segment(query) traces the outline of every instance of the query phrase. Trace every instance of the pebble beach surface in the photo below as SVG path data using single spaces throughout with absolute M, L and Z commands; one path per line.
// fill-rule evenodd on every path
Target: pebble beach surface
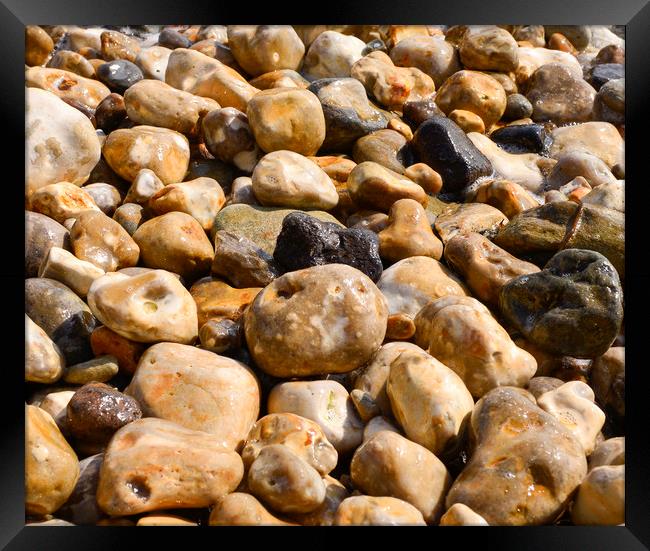
M 26 132 L 25 231 L 25 515 L 29 525 L 211 526 L 228 525 L 624 525 L 625 437 L 624 237 L 625 219 L 625 41 L 620 27 L 516 25 L 143 26 L 27 26 L 25 36 Z

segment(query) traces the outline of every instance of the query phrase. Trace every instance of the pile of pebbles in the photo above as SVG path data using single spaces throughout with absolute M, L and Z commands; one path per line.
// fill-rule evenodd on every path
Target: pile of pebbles
M 26 246 L 25 250 L 26 518 L 33 525 L 463 525 L 624 524 L 624 71 L 625 43 L 617 29 L 601 26 L 198 26 L 26 27 Z

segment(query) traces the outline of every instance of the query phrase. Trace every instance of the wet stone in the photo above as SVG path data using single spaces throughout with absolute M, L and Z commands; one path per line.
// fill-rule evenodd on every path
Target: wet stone
M 191 40 L 179 32 L 173 29 L 165 28 L 160 33 L 158 40 L 158 45 L 172 50 L 178 48 L 189 48 L 192 44 Z
M 116 31 L 105 31 L 100 35 L 102 57 L 107 61 L 119 60 L 122 59 L 134 62 L 140 50 L 140 44 L 138 39 Z
M 143 79 L 143 74 L 139 67 L 130 61 L 124 60 L 119 60 L 115 61 L 111 61 L 97 67 L 97 77 L 114 92 L 122 94 L 132 85 Z
M 382 274 L 382 264 L 379 255 L 379 243 L 376 235 L 368 230 L 352 228 L 346 229 L 331 223 L 323 222 L 305 213 L 295 212 L 288 215 L 284 218 L 281 231 L 278 237 L 273 257 L 276 263 L 285 271 L 293 271 L 314 266 L 329 264 L 346 264 L 359 270 L 376 282 Z
M 522 153 L 526 152 L 537 153 L 541 153 L 547 148 L 550 143 L 550 138 L 546 130 L 543 125 L 535 124 L 518 124 L 504 127 L 492 132 L 489 137 L 493 141 L 510 152 L 515 153 Z
M 224 162 L 233 163 L 239 168 L 251 173 L 261 154 L 256 144 L 245 114 L 234 108 L 230 107 L 222 109 L 218 109 L 210 112 L 202 120 L 202 131 L 208 150 L 215 156 Z
M 117 208 L 122 202 L 122 197 L 119 190 L 114 186 L 104 183 L 94 183 L 84 186 L 84 189 L 92 198 L 101 211 L 108 216 L 112 216 Z
M 95 356 L 101 356 L 108 355 L 116 360 L 120 372 L 131 375 L 135 370 L 140 357 L 145 350 L 146 346 L 121 336 L 104 325 L 95 329 L 92 333 L 90 339 L 92 349 Z
M 381 129 L 360 138 L 355 142 L 353 149 L 353 157 L 355 162 L 359 164 L 366 161 L 370 161 L 375 162 L 399 174 L 403 174 L 408 166 L 412 165 L 414 161 L 413 155 L 407 144 L 406 138 L 402 134 L 391 129 Z
M 502 117 L 505 121 L 512 121 L 530 117 L 533 112 L 533 106 L 524 95 L 516 93 L 508 95 L 506 103 L 506 108 Z
M 85 362 L 66 367 L 63 374 L 63 380 L 68 383 L 75 384 L 84 384 L 92 382 L 105 383 L 117 375 L 119 369 L 117 359 L 113 356 L 107 356 L 99 356 Z
M 69 231 L 62 225 L 48 216 L 36 212 L 25 210 L 25 273 L 26 277 L 36 277 L 40 266 L 47 253 L 51 247 L 56 247 L 69 249 Z
M 64 369 L 65 360 L 57 346 L 40 327 L 33 322 L 26 314 L 25 317 L 25 381 L 44 383 L 53 383 L 60 379 Z
M 623 64 L 613 63 L 604 63 L 595 65 L 590 74 L 589 77 L 590 82 L 595 89 L 599 91 L 602 86 L 610 81 L 625 78 L 625 68 Z
M 403 118 L 410 123 L 411 127 L 415 129 L 426 120 L 435 116 L 445 116 L 433 99 L 423 99 L 425 100 L 413 101 L 408 101 L 403 104 Z
M 202 325 L 199 331 L 199 338 L 203 349 L 219 354 L 239 349 L 242 345 L 243 337 L 242 325 L 239 321 L 235 321 L 228 319 L 210 319 Z

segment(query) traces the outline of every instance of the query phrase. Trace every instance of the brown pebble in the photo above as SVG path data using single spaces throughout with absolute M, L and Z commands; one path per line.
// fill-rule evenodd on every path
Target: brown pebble
M 116 333 L 105 326 L 100 326 L 91 333 L 90 342 L 94 356 L 107 355 L 111 355 L 117 358 L 119 368 L 121 372 L 130 375 L 134 373 L 141 355 L 146 350 L 146 345 L 128 339 Z

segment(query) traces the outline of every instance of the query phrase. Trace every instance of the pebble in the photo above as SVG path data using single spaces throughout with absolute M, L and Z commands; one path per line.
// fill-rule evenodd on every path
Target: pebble
M 322 107 L 318 97 L 308 90 L 296 88 L 277 88 L 260 91 L 249 102 L 246 111 L 250 127 L 257 143 L 264 152 L 268 153 L 280 150 L 288 150 L 305 156 L 316 154 L 325 139 L 326 125 Z
M 595 359 L 591 371 L 591 385 L 599 402 L 609 410 L 613 411 L 616 415 L 622 419 L 625 417 L 625 346 L 613 346 L 607 350 L 604 354 Z
M 107 134 L 118 128 L 123 122 L 127 116 L 124 99 L 120 94 L 111 93 L 102 100 L 98 105 L 95 111 L 96 127 L 101 129 Z
M 466 69 L 489 71 L 502 71 L 506 72 L 515 71 L 518 66 L 518 46 L 512 35 L 504 29 L 494 26 L 489 26 L 466 33 L 461 43 L 459 50 L 460 60 Z
M 234 492 L 220 498 L 215 505 L 210 514 L 209 521 L 209 526 L 284 526 L 293 525 L 293 523 L 286 522 L 278 518 L 269 512 L 256 498 L 249 494 L 238 492 Z
M 256 165 L 252 175 L 252 186 L 255 197 L 263 206 L 278 206 L 283 207 L 328 210 L 336 206 L 339 197 L 336 188 L 330 178 L 317 164 L 298 153 L 286 150 L 279 150 L 266 154 Z
M 605 422 L 605 413 L 594 403 L 595 397 L 593 390 L 586 383 L 579 381 L 570 381 L 553 390 L 544 393 L 537 397 L 537 405 L 552 415 L 571 432 L 581 443 L 587 456 L 594 451 L 599 433 Z
M 99 478 L 99 473 L 103 459 L 103 454 L 99 453 L 87 457 L 79 462 L 79 477 L 75 486 L 70 496 L 66 502 L 57 513 L 71 522 L 76 525 L 95 525 L 105 516 L 99 507 L 96 500 L 96 491 Z
M 364 431 L 364 443 L 372 438 L 376 433 L 383 431 L 393 432 L 400 435 L 402 434 L 401 430 L 399 429 L 385 417 L 381 416 L 376 416 L 369 420 Z
M 474 113 L 460 109 L 457 109 L 449 113 L 449 118 L 454 122 L 466 133 L 472 132 L 485 133 L 485 126 L 483 120 L 479 116 Z
M 152 346 L 142 355 L 132 380 L 125 392 L 139 403 L 144 416 L 165 419 L 186 428 L 209 433 L 227 450 L 240 449 L 259 413 L 260 405 L 260 391 L 257 379 L 245 364 L 208 351 L 177 343 L 164 342 Z
M 119 190 L 115 186 L 105 183 L 98 182 L 84 186 L 84 190 L 90 195 L 97 206 L 102 212 L 108 216 L 112 216 L 117 208 L 122 202 L 122 197 Z
M 152 514 L 140 518 L 136 525 L 139 526 L 197 526 L 198 524 L 182 517 L 171 515 Z
M 441 37 L 429 36 L 412 36 L 399 41 L 390 51 L 390 58 L 397 67 L 415 67 L 431 77 L 436 87 L 440 87 L 446 79 L 456 72 L 461 69 L 457 51 L 452 45 Z
M 328 264 L 288 273 L 278 278 L 260 292 L 244 316 L 245 339 L 256 364 L 266 373 L 281 377 L 303 376 L 322 373 L 346 373 L 363 365 L 379 347 L 385 335 L 388 310 L 386 301 L 379 290 L 366 275 L 352 267 L 340 264 Z
M 140 50 L 140 44 L 139 40 L 135 38 L 116 31 L 103 31 L 100 36 L 102 57 L 107 61 L 121 60 L 122 59 L 132 62 L 134 62 Z
M 338 526 L 352 525 L 357 526 L 381 526 L 422 525 L 426 524 L 421 512 L 411 504 L 394 497 L 374 497 L 362 495 L 345 498 L 341 503 L 336 513 L 333 525 Z
M 39 405 L 39 399 L 34 395 L 31 405 L 36 406 L 50 414 L 61 431 L 66 432 L 66 411 L 67 405 L 72 397 L 75 393 L 78 387 L 54 387 L 58 390 L 52 391 L 52 387 L 45 388 L 46 393 Z M 63 390 L 63 388 L 74 388 L 74 390 Z
M 519 213 L 535 207 L 539 206 L 539 202 L 533 195 L 518 184 L 502 179 L 495 179 L 486 181 L 477 188 L 473 197 L 474 202 L 485 203 L 497 208 L 509 218 L 511 218 Z
M 586 477 L 579 486 L 571 511 L 571 519 L 575 525 L 620 525 L 625 523 L 625 465 L 616 465 L 614 466 L 602 466 L 594 468 Z
M 431 77 L 415 67 L 404 68 L 395 66 L 388 55 L 379 51 L 374 51 L 355 62 L 350 71 L 350 75 L 361 82 L 369 94 L 385 107 L 392 110 L 401 110 L 403 104 L 407 101 L 420 100 L 430 96 L 435 91 L 435 85 Z
M 239 350 L 242 345 L 243 336 L 242 325 L 239 321 L 235 321 L 223 318 L 225 319 L 210 319 L 202 325 L 199 331 L 199 338 L 203 349 L 208 350 L 217 354 Z
M 103 30 L 96 28 L 88 28 L 74 27 L 70 29 L 62 29 L 62 33 L 65 34 L 65 38 L 69 41 L 70 50 L 77 51 L 85 47 L 92 48 L 96 50 L 101 50 L 101 39 L 100 37 Z
M 537 121 L 551 121 L 558 125 L 573 122 L 584 122 L 590 119 L 596 92 L 586 81 L 575 76 L 569 68 L 561 64 L 552 63 L 543 66 L 536 70 L 531 77 L 528 84 L 527 98 L 533 107 L 532 120 Z
M 593 155 L 599 158 L 611 169 L 617 165 L 624 165 L 624 140 L 612 124 L 605 122 L 587 122 L 582 124 L 559 127 L 551 132 L 552 142 L 549 153 L 551 157 L 557 159 L 570 152 L 576 151 Z
M 243 467 L 241 459 L 236 453 L 225 448 L 216 436 L 203 432 L 191 430 L 162 419 L 146 418 L 129 423 L 115 433 L 106 450 L 100 474 L 97 492 L 97 502 L 103 511 L 112 516 L 131 515 L 173 507 L 194 508 L 207 507 L 215 503 L 218 498 L 235 490 L 243 476 Z
M 227 163 L 232 163 L 238 168 L 246 172 L 252 172 L 261 155 L 259 148 L 256 143 L 246 115 L 234 108 L 219 109 L 209 112 L 202 120 L 201 127 L 206 146 L 212 155 Z
M 25 122 L 26 156 L 26 194 L 28 195 L 45 186 L 63 181 L 68 181 L 77 186 L 86 182 L 91 172 L 101 155 L 100 144 L 92 124 L 87 117 L 49 92 L 35 88 L 27 88 L 26 93 L 26 118 Z
M 379 242 L 377 236 L 369 230 L 357 228 L 345 228 L 330 222 L 325 222 L 300 211 L 288 213 L 282 223 L 282 229 L 278 236 L 273 257 L 277 265 L 286 272 L 292 272 L 301 269 L 332 264 L 348 265 L 362 272 L 375 283 L 382 274 L 382 264 L 379 254 Z
M 331 30 L 327 30 L 318 35 L 309 46 L 304 62 L 303 70 L 307 79 L 314 80 L 323 78 L 350 77 L 352 65 L 362 58 L 366 44 L 356 36 L 347 35 Z
M 67 442 L 50 415 L 38 407 L 29 405 L 25 408 L 25 510 L 28 515 L 44 516 L 55 512 L 65 503 L 73 490 L 79 474 L 79 461 L 74 451 Z
M 39 269 L 50 248 L 55 247 L 69 250 L 70 246 L 69 241 L 69 232 L 65 227 L 48 216 L 33 211 L 25 210 L 25 273 L 26 277 L 37 277 Z
M 494 131 L 489 135 L 490 139 L 511 153 L 543 153 L 548 145 L 550 140 L 547 132 L 543 125 L 537 124 L 519 124 L 515 125 L 509 125 Z
M 73 384 L 79 384 L 83 385 L 92 382 L 98 382 L 103 383 L 108 381 L 113 378 L 119 371 L 117 360 L 114 356 L 106 355 L 108 356 L 97 356 L 91 360 L 66 367 L 63 373 L 63 380 L 68 383 Z
M 65 359 L 58 347 L 50 338 L 44 330 L 31 320 L 29 316 L 25 315 L 25 381 L 32 382 L 50 384 L 57 381 L 61 378 L 65 363 Z
M 292 413 L 314 421 L 320 426 L 327 439 L 341 455 L 354 451 L 362 442 L 364 425 L 358 415 L 348 392 L 340 383 L 332 380 L 322 380 L 320 381 L 301 381 L 287 382 L 276 385 L 269 394 L 267 408 L 269 413 Z
M 67 71 L 86 78 L 93 78 L 95 75 L 95 70 L 92 64 L 84 57 L 81 54 L 67 50 L 58 50 L 47 63 L 47 67 Z
M 44 258 L 38 273 L 38 277 L 53 279 L 62 283 L 71 289 L 82 298 L 85 298 L 91 285 L 94 280 L 104 275 L 105 271 L 94 264 L 78 258 L 75 255 L 64 249 L 56 247 L 51 247 Z
M 176 273 L 189 281 L 193 281 L 208 273 L 214 256 L 214 250 L 200 223 L 192 216 L 183 212 L 172 211 L 153 218 L 140 225 L 133 235 L 133 239 L 139 247 L 141 263 L 146 267 L 165 270 Z
M 460 503 L 455 503 L 441 517 L 439 525 L 442 526 L 489 526 L 486 520 L 464 504 Z
M 415 256 L 425 256 L 440 260 L 443 250 L 442 242 L 435 236 L 429 223 L 424 209 L 421 204 L 412 199 L 399 199 L 393 203 L 390 210 L 386 228 L 378 233 L 379 243 L 379 252 L 382 258 L 391 263 Z
M 429 450 L 391 431 L 379 431 L 356 449 L 351 464 L 351 478 L 356 488 L 371 496 L 388 496 L 404 500 L 417 508 L 422 514 L 427 523 L 436 523 L 444 506 L 445 493 L 451 484 L 451 479 L 444 464 Z
M 234 204 L 243 204 L 260 206 L 254 195 L 252 188 L 252 179 L 246 176 L 242 176 L 235 179 L 232 184 L 231 189 L 230 197 L 227 201 L 226 206 Z
M 323 476 L 332 471 L 336 465 L 338 457 L 337 451 L 327 439 L 319 425 L 313 421 L 291 413 L 271 413 L 260 418 L 251 429 L 241 454 L 245 467 L 249 468 L 265 447 L 273 445 L 281 445 L 303 460 Z
M 151 170 L 146 168 L 139 171 L 133 181 L 124 199 L 124 204 L 131 203 L 135 203 L 141 205 L 146 205 L 149 200 L 158 192 L 164 189 L 165 186 L 155 173 Z
M 581 50 L 587 47 L 591 41 L 592 33 L 591 26 L 585 25 L 545 25 L 544 28 L 546 36 L 549 37 L 556 33 L 561 33 L 570 41 L 575 48 Z
M 353 149 L 353 157 L 355 162 L 359 164 L 366 161 L 371 161 L 391 170 L 399 174 L 404 174 L 407 167 L 413 164 L 414 160 L 413 154 L 407 144 L 407 139 L 400 133 L 391 128 L 378 130 L 360 138 L 355 143 Z
M 123 337 L 134 341 L 147 343 L 163 341 L 184 343 L 191 343 L 196 338 L 198 330 L 196 304 L 189 293 L 174 275 L 163 270 L 154 270 L 137 275 L 131 276 L 115 273 L 105 275 L 94 282 L 88 294 L 88 306 L 102 323 Z
M 238 236 L 245 237 L 251 240 L 261 249 L 272 256 L 274 251 L 277 237 L 281 231 L 283 220 L 287 215 L 296 210 L 256 206 L 243 204 L 238 204 L 224 207 L 215 218 L 212 233 L 214 234 L 220 230 L 226 230 Z M 323 221 L 341 225 L 336 218 L 325 212 L 310 210 L 309 215 Z
M 216 180 L 206 177 L 200 177 L 195 179 L 165 186 L 153 194 L 148 200 L 147 205 L 151 211 L 157 215 L 162 215 L 175 212 L 185 213 L 193 217 L 207 233 L 212 229 L 215 217 L 225 202 L 225 196 L 222 188 Z
M 291 88 L 289 87 L 306 88 L 309 86 L 309 81 L 296 71 L 288 69 L 281 69 L 265 73 L 255 78 L 250 81 L 251 85 L 261 90 L 273 88 Z
M 488 204 L 482 203 L 462 203 L 458 204 L 453 204 L 445 208 L 438 216 L 435 221 L 434 227 L 444 244 L 458 234 L 466 234 L 472 232 L 491 234 L 495 233 L 498 229 L 508 223 L 508 218 L 498 209 Z
M 500 291 L 500 308 L 506 318 L 520 330 L 529 341 L 550 352 L 580 358 L 593 358 L 606 352 L 618 334 L 623 316 L 623 295 L 619 277 L 614 267 L 602 254 L 593 251 L 577 249 L 566 249 L 554 255 L 541 272 L 521 276 L 508 282 Z
M 323 150 L 341 151 L 349 149 L 357 139 L 378 130 L 386 128 L 388 121 L 387 117 L 369 102 L 363 85 L 357 80 L 353 78 L 329 78 L 316 80 L 309 86 L 308 90 L 315 94 L 321 103 L 326 125 L 326 135 L 322 146 Z
M 140 225 L 146 221 L 142 206 L 134 203 L 125 203 L 117 208 L 112 218 L 119 223 L 126 231 L 129 235 L 133 236 L 133 235 Z
M 140 254 L 140 250 L 137 244 L 121 225 L 100 211 L 92 210 L 80 212 L 70 231 L 70 239 L 73 252 L 78 259 L 89 262 L 106 272 L 114 272 L 122 268 L 137 266 Z
M 540 47 L 519 47 L 518 51 L 519 63 L 518 67 L 515 72 L 516 77 L 516 81 L 519 86 L 525 86 L 532 75 L 541 67 L 548 64 L 561 64 L 567 67 L 571 72 L 575 78 L 582 78 L 582 68 L 575 56 L 569 53 Z
M 423 188 L 404 176 L 375 162 L 365 161 L 357 165 L 350 173 L 347 184 L 350 195 L 353 201 L 360 206 L 386 212 L 389 211 L 394 202 L 400 199 L 412 199 L 423 205 L 427 204 L 428 198 Z
M 581 444 L 563 425 L 514 388 L 494 388 L 479 401 L 473 411 L 469 429 L 476 441 L 476 447 L 467 465 L 454 482 L 446 498 L 447 508 L 459 502 L 465 504 L 491 525 L 535 525 L 553 522 L 565 509 L 571 496 L 586 474 L 587 464 Z
M 592 115 L 594 119 L 610 123 L 616 126 L 620 126 L 624 125 L 625 119 L 625 78 L 618 78 L 620 79 L 611 80 L 601 86 L 596 96 Z
M 178 89 L 198 96 L 210 98 L 216 101 L 223 107 L 233 107 L 245 113 L 249 100 L 260 91 L 251 85 L 237 72 L 219 61 L 194 50 L 180 48 L 173 51 L 169 57 L 164 79 L 166 83 Z
M 122 59 L 113 61 L 109 61 L 97 67 L 96 71 L 98 79 L 106 85 L 112 92 L 124 94 L 126 90 L 144 78 L 144 75 L 137 65 L 129 61 Z
M 233 55 L 241 67 L 249 74 L 254 77 L 274 70 L 285 69 L 297 70 L 302 63 L 305 47 L 296 32 L 290 25 L 232 25 L 227 28 L 228 45 L 231 49 Z
M 474 404 L 472 396 L 460 377 L 452 370 L 424 351 L 404 350 L 391 363 L 386 385 L 386 392 L 390 401 L 392 412 L 409 439 L 426 448 L 437 456 L 452 451 L 460 444 L 467 416 L 471 413 Z
M 237 288 L 254 287 L 265 287 L 280 275 L 279 270 L 273 257 L 260 248 L 248 238 L 234 234 L 227 231 L 221 230 L 216 232 L 214 239 L 215 253 L 212 265 L 212 274 L 226 279 Z
M 169 28 L 165 28 L 160 33 L 158 40 L 158 45 L 171 49 L 182 48 L 188 48 L 192 45 L 192 41 L 188 38 L 176 30 Z
M 90 342 L 94 356 L 110 355 L 117 361 L 120 372 L 129 375 L 134 373 L 140 358 L 146 347 L 145 345 L 128 339 L 122 336 L 105 326 L 100 326 L 93 331 L 90 337 Z
M 25 64 L 31 66 L 39 66 L 44 64 L 47 60 L 54 47 L 54 43 L 52 39 L 45 30 L 38 26 L 34 25 L 27 25 L 25 28 Z
M 604 46 L 598 53 L 594 61 L 596 64 L 603 63 L 610 63 L 625 64 L 625 50 L 621 46 L 614 44 L 609 44 L 611 45 Z
M 509 121 L 513 121 L 531 117 L 533 113 L 533 107 L 529 100 L 523 95 L 518 93 L 514 93 L 507 96 L 506 103 L 506 108 L 502 116 L 502 120 Z
M 95 211 L 103 215 L 96 205 L 91 195 L 81 188 L 69 182 L 62 181 L 58 183 L 44 186 L 33 192 L 29 198 L 29 205 L 32 210 L 47 216 L 62 224 L 69 218 L 77 218 L 83 211 Z
M 492 165 L 486 156 L 482 154 L 457 124 L 447 118 L 439 116 L 432 116 L 420 125 L 415 133 L 411 144 L 420 161 L 426 164 L 441 175 L 443 184 L 442 192 L 461 193 L 479 177 L 490 175 L 492 171 Z
M 165 185 L 182 181 L 187 170 L 190 156 L 189 142 L 185 136 L 179 133 L 168 129 L 145 125 L 140 125 L 132 128 L 115 130 L 109 134 L 102 148 L 102 153 L 110 166 L 119 176 L 132 183 L 140 170 L 146 168 L 152 170 Z
M 168 62 L 172 50 L 162 46 L 151 46 L 146 48 L 142 48 L 139 52 L 134 62 L 141 70 L 145 79 L 154 79 L 164 81 Z
M 88 107 L 94 109 L 110 92 L 109 88 L 97 80 L 87 78 L 66 70 L 42 67 L 31 67 L 25 71 L 25 83 L 27 87 L 41 89 L 49 92 L 61 99 L 75 100 Z
M 625 437 L 615 437 L 606 440 L 597 445 L 595 449 L 588 459 L 589 471 L 590 471 L 599 466 L 614 465 L 625 465 Z
M 559 33 L 553 33 L 548 40 L 548 45 L 549 49 L 558 50 L 566 52 L 575 55 L 577 54 L 577 51 L 573 45 L 563 34 Z
M 474 397 L 479 398 L 497 386 L 507 386 L 524 387 L 537 370 L 537 362 L 531 354 L 515 345 L 508 334 L 482 303 L 471 297 L 447 296 L 428 303 L 415 317 L 415 342 L 442 363 L 456 372 Z
M 420 101 L 408 101 L 403 104 L 403 116 L 405 121 L 409 122 L 411 128 L 416 128 L 424 121 L 434 116 L 445 116 L 432 98 L 428 98 Z
M 131 84 L 124 93 L 124 103 L 127 114 L 130 120 L 137 124 L 167 128 L 183 134 L 194 136 L 198 135 L 200 127 L 199 122 L 202 117 L 212 111 L 220 109 L 220 105 L 213 99 L 200 97 L 174 88 L 163 82 L 156 80 L 147 79 Z
M 539 268 L 533 264 L 522 260 L 510 254 L 479 233 L 472 232 L 464 234 L 459 233 L 447 241 L 444 251 L 445 261 L 454 271 L 462 277 L 474 295 L 480 300 L 491 305 L 497 305 L 499 300 L 499 294 L 501 287 L 511 280 L 519 276 L 538 272 Z
M 440 192 L 443 184 L 441 176 L 429 166 L 423 163 L 415 163 L 407 168 L 404 173 L 406 177 L 412 180 L 419 185 L 429 194 L 436 194 Z
M 25 282 L 25 312 L 32 320 L 36 324 L 43 329 L 65 357 L 67 365 L 89 360 L 92 356 L 92 352 L 89 344 L 89 337 L 97 324 L 97 320 L 89 308 L 71 289 L 55 280 L 44 278 L 27 278 Z
M 199 328 L 212 319 L 218 320 L 227 319 L 234 321 L 239 321 L 245 311 L 262 288 L 257 287 L 237 289 L 216 278 L 207 277 L 199 280 L 189 289 L 197 307 Z

